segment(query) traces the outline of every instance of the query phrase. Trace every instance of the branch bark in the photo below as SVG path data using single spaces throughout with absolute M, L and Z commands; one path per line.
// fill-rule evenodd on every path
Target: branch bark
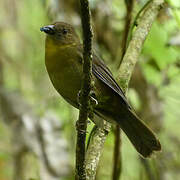
M 83 46 L 84 50 L 83 55 L 83 79 L 80 96 L 79 102 L 80 104 L 79 118 L 77 122 L 77 134 L 76 155 L 76 172 L 75 176 L 76 180 L 86 180 L 85 159 L 85 153 L 86 137 L 87 119 L 89 115 L 90 111 L 90 93 L 92 86 L 91 80 L 92 74 L 92 31 L 90 21 L 90 15 L 89 4 L 88 0 L 80 0 L 81 12 L 81 17 L 83 32 Z
M 90 142 L 86 155 L 86 164 L 87 180 L 94 180 L 96 176 L 97 167 L 99 162 L 100 157 L 104 146 L 105 141 L 111 126 L 108 122 L 104 121 L 104 126 L 103 128 L 99 127 L 96 126 L 95 130 L 94 130 L 90 140 Z

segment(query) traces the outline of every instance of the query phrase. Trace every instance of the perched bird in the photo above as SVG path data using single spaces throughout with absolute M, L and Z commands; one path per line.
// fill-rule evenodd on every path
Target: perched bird
M 94 92 L 92 96 L 97 100 L 98 104 L 94 108 L 94 112 L 95 116 L 98 116 L 105 120 L 119 124 L 121 128 L 125 133 L 138 152 L 144 157 L 148 157 L 155 151 L 160 151 L 161 147 L 160 143 L 153 133 L 136 115 L 133 111 L 128 102 L 123 92 L 114 79 L 111 72 L 100 58 L 94 53 L 93 54 L 92 69 L 94 85 L 93 92 Z M 78 108 L 78 94 L 81 88 L 82 77 L 83 75 L 82 69 L 83 57 L 83 47 L 73 27 L 69 24 L 62 22 L 55 22 L 57 23 L 40 28 L 40 30 L 46 33 L 45 50 L 45 62 L 48 74 L 52 83 L 54 87 L 63 98 L 74 107 Z M 96 118 L 91 118 L 98 126 L 102 123 L 99 121 L 95 121 Z

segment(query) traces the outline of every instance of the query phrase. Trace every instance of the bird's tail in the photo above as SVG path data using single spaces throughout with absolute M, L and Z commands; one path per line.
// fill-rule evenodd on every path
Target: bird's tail
M 118 118 L 117 121 L 121 128 L 125 133 L 128 137 L 131 142 L 134 146 L 137 151 L 144 157 L 148 157 L 155 151 L 159 151 L 161 150 L 161 146 L 159 141 L 151 130 L 137 117 L 134 113 L 129 110 L 130 111 L 129 113 L 125 113 L 125 117 L 121 118 Z

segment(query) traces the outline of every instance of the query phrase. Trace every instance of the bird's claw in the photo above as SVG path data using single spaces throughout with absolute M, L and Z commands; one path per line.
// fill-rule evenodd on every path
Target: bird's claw
M 90 100 L 91 104 L 93 107 L 98 105 L 98 101 L 93 97 L 91 95 L 90 99 L 91 98 Z
M 90 101 L 92 106 L 94 107 L 98 105 L 98 100 L 97 102 L 96 96 L 94 91 L 91 91 L 90 94 Z
M 90 94 L 90 102 L 93 107 L 97 106 L 98 104 L 98 100 L 97 102 L 96 96 L 94 92 L 95 91 L 91 91 Z M 80 106 L 80 99 L 81 91 L 80 89 L 77 95 L 77 101 Z

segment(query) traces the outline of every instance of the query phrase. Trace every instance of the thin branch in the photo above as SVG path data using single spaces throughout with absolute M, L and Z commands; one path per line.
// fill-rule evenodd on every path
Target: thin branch
M 119 69 L 119 73 L 117 79 L 121 86 L 126 93 L 130 79 L 135 65 L 138 60 L 142 48 L 145 40 L 157 15 L 160 9 L 164 2 L 164 0 L 153 0 L 155 1 L 151 1 L 145 10 L 144 14 L 143 14 L 137 27 L 136 31 L 135 31 L 131 41 L 130 42 L 125 55 L 123 59 L 122 63 Z
M 113 171 L 112 180 L 119 180 L 121 174 L 122 166 L 121 151 L 121 130 L 119 126 L 120 125 L 116 125 L 114 135 L 115 135 L 114 142 L 114 148 L 113 163 Z
M 83 57 L 84 61 L 83 66 L 83 79 L 79 102 L 80 100 L 80 107 L 79 118 L 77 124 L 77 134 L 76 155 L 76 172 L 75 176 L 76 180 L 86 180 L 85 161 L 85 149 L 86 137 L 87 119 L 89 115 L 90 111 L 90 93 L 92 85 L 91 86 L 92 68 L 92 33 L 90 21 L 90 15 L 89 4 L 88 0 L 80 0 L 81 12 L 81 17 L 83 32 L 83 37 L 84 41 L 83 42 L 84 48 Z
M 48 154 L 46 152 L 46 143 L 43 136 L 43 132 L 42 127 L 38 124 L 36 124 L 36 132 L 35 130 L 37 138 L 39 142 L 40 148 L 41 146 L 42 156 L 44 161 L 44 165 L 45 164 L 47 169 L 50 173 L 51 175 L 58 178 L 59 176 L 60 178 L 60 174 L 57 173 L 55 169 L 53 169 L 53 168 L 50 164 L 48 157 Z
M 144 167 L 147 174 L 148 180 L 155 180 L 156 179 L 153 172 L 152 171 L 152 170 L 150 166 L 149 161 L 146 161 L 148 160 L 141 158 L 143 157 L 139 157 Z
M 120 66 L 121 63 L 125 54 L 127 48 L 128 42 L 128 37 L 130 29 L 131 22 L 132 18 L 132 12 L 134 5 L 134 0 L 125 0 L 126 6 L 126 10 L 125 25 L 123 34 L 123 38 L 121 44 L 121 54 L 119 66 Z

